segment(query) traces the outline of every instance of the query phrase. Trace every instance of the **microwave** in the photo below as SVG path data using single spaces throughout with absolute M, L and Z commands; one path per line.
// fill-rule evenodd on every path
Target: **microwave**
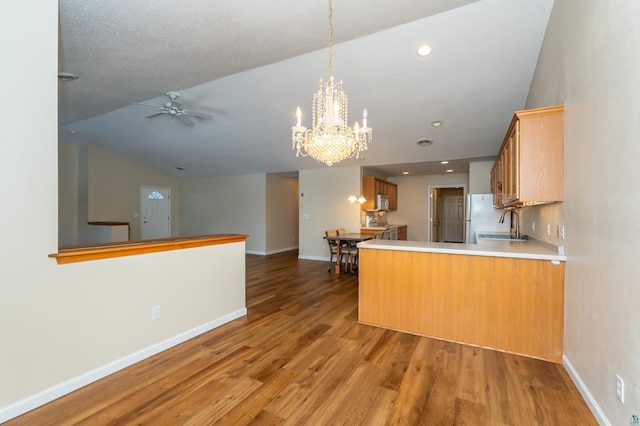
M 380 194 L 376 194 L 376 202 L 375 209 L 378 210 L 389 210 L 389 201 L 388 196 Z

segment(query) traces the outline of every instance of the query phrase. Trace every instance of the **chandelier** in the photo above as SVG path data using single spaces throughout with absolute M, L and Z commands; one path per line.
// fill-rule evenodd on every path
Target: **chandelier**
M 330 166 L 345 159 L 354 157 L 359 158 L 360 152 L 365 151 L 372 138 L 372 129 L 367 126 L 367 110 L 363 109 L 362 128 L 360 128 L 357 121 L 351 129 L 348 124 L 347 96 L 342 89 L 342 81 L 335 84 L 332 69 L 332 0 L 329 0 L 328 80 L 325 84 L 321 78 L 318 84 L 318 91 L 314 94 L 312 108 L 312 128 L 308 129 L 301 124 L 301 110 L 298 106 L 296 111 L 297 123 L 292 128 L 292 149 L 296 151 L 296 155 L 309 156 Z

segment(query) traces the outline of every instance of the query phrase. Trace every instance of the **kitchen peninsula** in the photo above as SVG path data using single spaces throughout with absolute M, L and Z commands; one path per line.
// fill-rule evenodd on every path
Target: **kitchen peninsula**
M 359 301 L 359 321 L 363 323 L 435 338 L 489 348 L 560 363 L 563 349 L 564 265 L 565 257 L 544 244 L 533 241 L 488 241 L 477 244 L 436 243 L 413 241 L 371 240 L 360 244 Z

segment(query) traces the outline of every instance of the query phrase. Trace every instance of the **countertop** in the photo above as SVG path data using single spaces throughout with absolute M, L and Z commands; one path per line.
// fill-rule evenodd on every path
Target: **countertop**
M 371 226 L 367 226 L 361 225 L 361 230 L 377 230 L 381 231 L 388 230 L 389 228 L 406 226 L 408 225 L 402 224 L 386 224 L 388 225 Z
M 433 242 L 419 241 L 385 240 L 375 239 L 359 243 L 358 248 L 424 252 L 469 255 L 503 257 L 544 260 L 559 261 L 566 261 L 563 246 L 555 246 L 533 239 L 525 241 L 507 241 L 483 240 L 477 244 L 468 244 Z

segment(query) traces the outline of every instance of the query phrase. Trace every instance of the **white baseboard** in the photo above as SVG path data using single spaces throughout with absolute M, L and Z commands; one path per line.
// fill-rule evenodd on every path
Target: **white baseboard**
M 290 251 L 296 250 L 300 247 L 298 246 L 293 246 L 285 248 L 269 251 L 268 250 L 267 255 L 275 254 Z
M 300 246 L 293 246 L 291 247 L 283 248 L 270 251 L 266 252 L 265 251 L 247 250 L 245 252 L 246 254 L 259 255 L 265 256 L 289 251 L 297 250 Z
M 567 357 L 564 354 L 562 358 L 563 365 L 585 401 L 594 416 L 600 425 L 612 426 L 608 420 L 595 399 L 588 389 Z
M 327 262 L 329 261 L 329 257 L 310 256 L 306 256 L 300 255 L 299 254 L 298 259 L 311 260 L 322 261 Z
M 206 332 L 246 315 L 247 311 L 246 307 L 204 324 L 124 357 L 98 368 L 30 396 L 4 407 L 0 407 L 0 424 L 34 409 L 116 372 Z

